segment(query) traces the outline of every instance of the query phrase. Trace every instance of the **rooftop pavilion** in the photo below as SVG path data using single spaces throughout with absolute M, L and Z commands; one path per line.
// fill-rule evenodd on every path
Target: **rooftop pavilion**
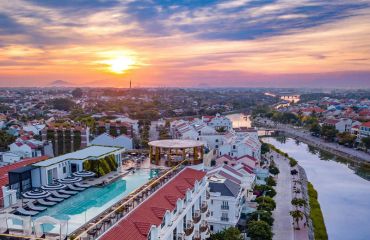
M 204 143 L 200 141 L 191 140 L 171 139 L 166 140 L 160 140 L 149 142 L 149 156 L 152 164 L 158 165 L 173 166 L 184 160 L 188 160 L 189 164 L 199 164 L 203 162 L 204 148 Z

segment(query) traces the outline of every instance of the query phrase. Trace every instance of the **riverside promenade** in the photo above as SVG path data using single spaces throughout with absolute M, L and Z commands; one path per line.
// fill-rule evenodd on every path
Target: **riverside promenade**
M 294 138 L 307 144 L 321 149 L 336 155 L 353 160 L 357 161 L 366 162 L 370 163 L 370 154 L 365 152 L 346 147 L 333 142 L 328 142 L 322 139 L 317 137 L 311 136 L 310 132 L 301 128 L 294 128 L 289 125 L 276 123 L 268 119 L 260 119 L 256 121 L 257 124 L 269 127 L 285 133 L 285 134 Z
M 303 198 L 307 201 L 306 191 L 304 191 L 301 178 L 306 176 L 301 176 L 301 171 L 305 171 L 302 169 L 298 169 L 298 165 L 294 168 L 290 168 L 289 159 L 272 150 L 269 154 L 268 158 L 272 158 L 279 169 L 280 172 L 277 178 L 277 185 L 275 189 L 277 193 L 275 197 L 276 207 L 272 214 L 274 219 L 273 232 L 274 233 L 273 240 L 309 240 L 310 230 L 307 226 L 307 222 L 309 213 L 305 207 L 298 207 L 297 209 L 304 213 L 305 217 L 298 221 L 299 228 L 296 227 L 290 212 L 295 210 L 291 202 L 293 198 Z M 299 174 L 294 176 L 291 175 L 291 169 L 296 169 Z
M 273 229 L 274 236 L 273 237 L 274 240 L 294 240 L 294 236 L 293 221 L 290 215 L 290 211 L 292 210 L 291 199 L 292 201 L 292 184 L 290 172 L 290 167 L 288 161 L 279 154 L 274 151 L 271 151 L 272 158 L 279 169 L 280 173 L 278 174 L 277 181 L 276 189 L 275 189 L 277 193 L 275 197 L 276 204 L 276 208 L 273 212 L 273 216 L 274 220 Z

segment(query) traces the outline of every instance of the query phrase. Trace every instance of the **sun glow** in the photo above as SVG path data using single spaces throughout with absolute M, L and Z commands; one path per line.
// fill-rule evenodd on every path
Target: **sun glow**
M 110 70 L 111 71 L 118 74 L 121 74 L 130 69 L 131 69 L 135 62 L 132 58 L 125 56 L 121 57 L 119 57 L 103 62 L 105 63 L 109 66 Z

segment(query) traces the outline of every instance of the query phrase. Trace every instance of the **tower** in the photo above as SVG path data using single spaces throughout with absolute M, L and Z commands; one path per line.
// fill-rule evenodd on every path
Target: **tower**
M 130 81 L 130 90 L 132 86 L 131 78 Z

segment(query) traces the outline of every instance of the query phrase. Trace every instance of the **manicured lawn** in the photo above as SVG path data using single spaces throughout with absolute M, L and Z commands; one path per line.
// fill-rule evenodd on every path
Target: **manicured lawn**
M 310 218 L 312 219 L 314 230 L 314 235 L 316 240 L 326 240 L 329 238 L 328 237 L 323 216 L 321 210 L 320 205 L 317 199 L 317 192 L 314 188 L 312 184 L 308 181 L 308 190 L 310 209 Z

